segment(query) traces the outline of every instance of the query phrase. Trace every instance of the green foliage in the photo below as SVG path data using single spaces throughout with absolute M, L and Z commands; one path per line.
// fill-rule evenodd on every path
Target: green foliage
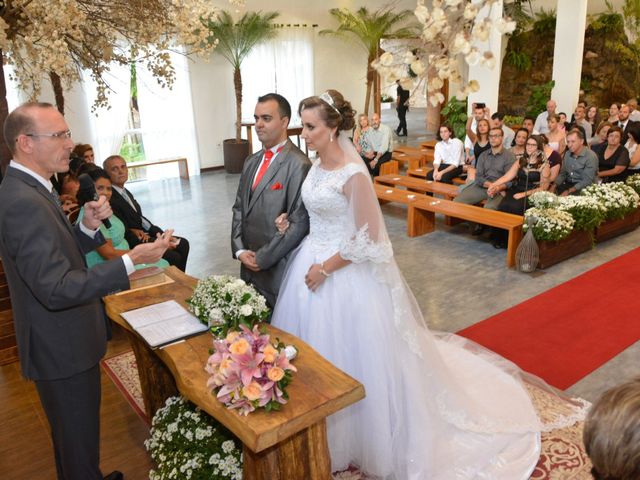
M 381 102 L 384 103 L 390 103 L 394 101 L 393 97 L 392 97 L 389 95 L 384 93 L 382 94 L 381 95 Z
M 556 24 L 556 10 L 551 8 L 548 12 L 542 8 L 540 11 L 535 14 L 535 20 L 532 26 L 533 31 L 538 34 L 549 34 L 555 32 Z
M 212 417 L 203 412 L 188 401 L 181 397 L 170 397 L 162 408 L 157 411 L 153 418 L 149 439 L 145 441 L 145 446 L 156 463 L 158 468 L 149 472 L 150 480 L 186 479 L 195 480 L 240 480 L 242 476 L 242 444 L 227 430 Z
M 515 126 L 522 126 L 524 120 L 524 116 L 517 116 L 505 115 L 503 119 L 503 123 L 510 127 Z
M 625 0 L 623 5 L 622 10 L 624 17 L 624 22 L 629 31 L 633 33 L 636 38 L 638 37 L 638 32 L 640 32 L 640 0 Z
M 622 32 L 624 29 L 624 20 L 622 15 L 612 10 L 608 10 L 595 16 L 589 25 L 595 30 L 604 33 L 609 33 Z
M 526 114 L 532 116 L 536 116 L 546 109 L 546 103 L 551 97 L 551 92 L 555 84 L 556 83 L 552 80 L 544 84 L 532 87 L 531 94 L 527 103 L 527 107 Z
M 142 143 L 135 143 L 135 139 L 131 142 L 125 141 L 122 145 L 118 154 L 125 159 L 127 163 L 132 163 L 144 161 L 146 159 L 144 149 Z
M 533 21 L 533 8 L 530 0 L 515 0 L 510 3 L 505 3 L 504 10 L 505 15 L 511 17 L 516 23 L 516 29 L 512 34 L 512 38 L 527 30 Z
M 441 111 L 441 113 L 445 120 L 445 123 L 449 124 L 453 129 L 456 137 L 457 138 L 463 139 L 466 131 L 467 112 L 467 102 L 460 100 L 453 96 Z
M 517 69 L 521 71 L 525 71 L 530 69 L 532 65 L 532 61 L 530 56 L 526 52 L 522 51 L 514 50 L 510 50 L 506 56 L 506 60 Z
M 222 55 L 235 69 L 239 69 L 243 61 L 256 45 L 277 35 L 276 27 L 272 22 L 280 14 L 276 12 L 246 12 L 236 23 L 229 12 L 221 10 L 214 22 L 210 20 L 205 24 L 211 33 L 210 42 L 219 41 L 214 51 Z

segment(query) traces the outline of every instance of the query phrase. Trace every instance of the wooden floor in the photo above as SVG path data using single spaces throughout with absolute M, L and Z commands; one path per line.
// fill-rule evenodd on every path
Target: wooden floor
M 0 480 L 54 480 L 56 476 L 53 454 L 48 425 L 33 383 L 24 380 L 20 373 L 19 363 L 0 367 Z M 152 462 L 142 443 L 148 436 L 148 426 L 133 410 L 106 374 L 102 371 L 101 440 L 101 469 L 105 475 L 114 470 L 123 471 L 126 480 L 140 480 L 147 479 Z M 107 357 L 126 350 L 130 348 L 127 337 L 119 327 L 114 326 L 114 338 L 108 345 Z

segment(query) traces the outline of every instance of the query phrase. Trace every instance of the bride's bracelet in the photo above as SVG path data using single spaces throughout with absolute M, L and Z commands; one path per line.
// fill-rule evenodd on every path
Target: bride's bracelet
M 331 274 L 326 272 L 324 268 L 324 264 L 322 262 L 320 265 L 320 273 L 327 278 L 331 276 Z

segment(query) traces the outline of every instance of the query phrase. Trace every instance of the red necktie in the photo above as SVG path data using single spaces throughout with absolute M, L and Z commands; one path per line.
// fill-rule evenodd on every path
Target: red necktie
M 252 186 L 252 190 L 255 190 L 263 177 L 270 164 L 270 162 L 275 154 L 271 149 L 265 151 L 264 155 L 264 159 L 257 174 L 253 185 Z M 276 153 L 278 153 L 282 150 L 283 146 L 281 146 Z

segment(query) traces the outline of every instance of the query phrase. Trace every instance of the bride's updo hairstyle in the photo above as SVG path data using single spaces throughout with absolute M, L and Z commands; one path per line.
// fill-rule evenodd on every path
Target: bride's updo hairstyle
M 318 96 L 309 97 L 301 101 L 298 110 L 299 116 L 304 109 L 317 108 L 320 113 L 320 116 L 329 128 L 337 127 L 338 131 L 343 130 L 351 131 L 355 125 L 355 111 L 352 107 L 350 102 L 344 99 L 343 95 L 339 92 L 335 90 L 329 90 Z

